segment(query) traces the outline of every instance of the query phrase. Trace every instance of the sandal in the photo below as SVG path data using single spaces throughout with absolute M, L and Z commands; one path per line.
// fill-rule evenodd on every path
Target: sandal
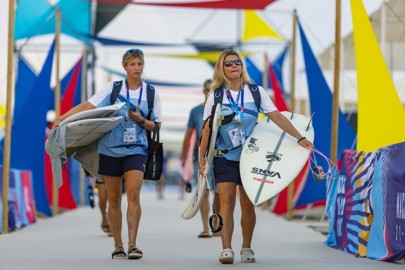
M 219 261 L 223 264 L 233 264 L 234 258 L 234 253 L 232 249 L 228 248 L 226 249 L 224 249 L 220 254 Z
M 139 259 L 143 257 L 143 255 L 142 251 L 135 246 L 130 246 L 128 250 L 128 259 Z
M 198 238 L 211 238 L 211 236 L 208 232 L 205 231 L 201 232 L 198 236 Z
M 122 247 L 119 247 L 117 248 L 113 251 L 111 255 L 112 255 L 112 259 L 124 259 L 128 256 L 127 255 Z
M 246 263 L 253 263 L 255 262 L 255 258 L 253 250 L 250 248 L 242 248 L 240 252 L 241 256 L 241 262 Z

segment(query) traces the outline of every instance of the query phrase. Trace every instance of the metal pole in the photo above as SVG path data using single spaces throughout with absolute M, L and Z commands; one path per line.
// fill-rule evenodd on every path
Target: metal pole
M 14 63 L 14 27 L 15 1 L 11 0 L 9 2 L 9 14 L 8 37 L 7 74 L 7 89 L 6 112 L 5 144 L 4 149 L 3 162 L 2 205 L 2 233 L 4 234 L 8 233 L 8 197 L 9 183 L 11 144 L 11 140 L 12 110 L 13 77 Z
M 296 10 L 294 10 L 293 15 L 292 35 L 291 48 L 291 61 L 290 82 L 291 80 L 290 87 L 290 106 L 291 110 L 294 110 L 295 106 L 295 80 L 296 58 L 296 27 L 298 18 Z M 292 183 L 288 186 L 287 193 L 287 219 L 291 221 L 293 217 L 292 212 L 294 206 L 293 204 L 294 182 L 290 182 Z

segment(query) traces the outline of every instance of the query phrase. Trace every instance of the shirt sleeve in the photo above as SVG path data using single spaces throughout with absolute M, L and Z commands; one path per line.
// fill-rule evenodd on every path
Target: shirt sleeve
M 261 101 L 260 106 L 261 108 L 265 114 L 277 110 L 276 106 L 275 106 L 267 92 L 264 90 L 262 86 L 258 86 L 259 89 L 261 97 Z
M 113 82 L 110 82 L 105 85 L 95 94 L 90 98 L 88 99 L 88 103 L 89 102 L 96 107 L 105 106 L 105 105 L 101 103 L 104 101 L 107 96 L 111 95 L 113 87 Z
M 208 97 L 205 104 L 204 109 L 204 113 L 203 118 L 204 122 L 211 114 L 212 107 L 214 104 L 214 92 L 212 92 Z

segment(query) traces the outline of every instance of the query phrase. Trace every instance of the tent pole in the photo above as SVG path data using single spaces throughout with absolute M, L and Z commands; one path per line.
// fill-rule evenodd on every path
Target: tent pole
M 293 16 L 292 32 L 291 51 L 291 62 L 290 81 L 291 79 L 290 88 L 290 107 L 293 112 L 295 109 L 295 83 L 296 49 L 296 30 L 297 22 L 298 18 L 296 9 L 295 11 L 294 9 Z M 294 205 L 293 201 L 294 185 L 294 181 L 288 186 L 287 193 L 287 220 L 292 220 L 293 216 L 292 213 Z
M 87 100 L 87 61 L 88 51 L 86 46 L 84 46 L 82 54 L 82 62 L 81 83 L 81 102 L 83 102 Z M 79 205 L 84 207 L 85 203 L 85 195 L 86 191 L 85 187 L 86 179 L 86 175 L 83 167 L 81 165 L 80 174 L 80 188 Z
M 13 82 L 14 58 L 14 24 L 15 20 L 14 16 L 15 12 L 15 0 L 9 0 L 9 8 L 8 37 L 8 45 L 7 66 L 8 64 L 7 73 L 7 88 L 6 111 L 5 140 L 3 161 L 4 160 L 3 164 L 2 203 L 2 233 L 4 234 L 8 233 L 8 196 L 9 184 L 11 144 L 11 137 L 12 113 L 13 113 L 11 104 L 12 102 Z
M 60 9 L 57 8 L 55 11 L 55 45 L 56 59 L 55 63 L 56 67 L 56 74 L 55 97 L 54 101 L 55 113 L 55 117 L 57 118 L 61 115 L 60 108 L 60 82 L 59 78 L 60 74 L 60 28 L 61 16 Z M 55 179 L 53 179 L 52 186 L 52 213 L 54 216 L 58 214 L 58 204 L 59 206 L 58 190 Z
M 265 90 L 268 91 L 269 89 L 269 84 L 268 80 L 269 72 L 269 57 L 267 53 L 265 51 L 263 56 L 264 58 L 263 76 L 262 77 L 263 85 L 262 85 Z
M 332 114 L 331 147 L 331 158 L 332 162 L 336 163 L 337 159 L 337 153 L 338 131 L 338 127 L 339 121 L 338 123 L 339 101 L 339 94 L 340 72 L 340 62 L 341 32 L 341 0 L 336 0 L 336 12 L 335 35 L 335 56 L 334 75 L 334 79 L 333 102 Z
M 386 19 L 386 4 L 387 6 L 386 0 L 382 3 L 381 10 L 381 31 L 380 35 L 381 50 L 384 57 L 386 57 L 386 24 L 387 20 Z

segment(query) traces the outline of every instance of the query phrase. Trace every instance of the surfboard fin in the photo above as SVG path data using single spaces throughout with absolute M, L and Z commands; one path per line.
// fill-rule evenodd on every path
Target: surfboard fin
M 295 107 L 295 102 L 292 106 L 291 112 L 291 116 L 290 119 L 293 119 L 294 115 Z
M 312 120 L 314 116 L 315 112 L 313 112 L 311 116 L 310 120 L 306 129 L 306 131 L 308 131 L 310 127 Z

